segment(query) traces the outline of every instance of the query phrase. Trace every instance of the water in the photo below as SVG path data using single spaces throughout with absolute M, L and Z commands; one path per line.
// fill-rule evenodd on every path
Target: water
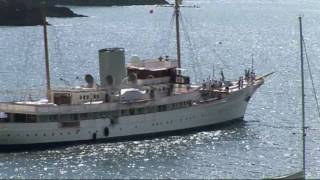
M 183 65 L 194 81 L 201 81 L 201 76 L 208 77 L 212 72 L 213 62 L 218 72 L 222 67 L 227 78 L 237 78 L 244 68 L 251 66 L 251 54 L 254 54 L 256 72 L 263 74 L 275 71 L 274 75 L 268 78 L 265 85 L 261 87 L 252 99 L 248 107 L 244 122 L 220 129 L 186 135 L 176 136 L 139 141 L 123 142 L 108 144 L 80 145 L 45 151 L 0 154 L 0 178 L 7 178 L 180 178 L 259 178 L 281 175 L 301 170 L 301 142 L 299 46 L 298 15 L 303 14 L 304 34 L 317 90 L 320 90 L 320 63 L 317 62 L 320 55 L 320 15 L 320 2 L 315 0 L 220 0 L 216 1 L 202 0 L 191 0 L 184 3 L 201 5 L 200 9 L 184 8 L 182 14 L 185 19 L 184 24 L 192 43 L 188 43 L 187 33 L 183 33 Z M 80 18 L 62 19 L 50 18 L 49 37 L 51 71 L 54 87 L 66 85 L 61 78 L 73 85 L 82 84 L 82 77 L 87 73 L 92 73 L 98 82 L 98 50 L 107 47 L 126 47 L 126 58 L 129 59 L 134 53 L 142 58 L 158 57 L 167 54 L 175 57 L 173 23 L 169 21 L 172 17 L 172 9 L 152 6 L 132 6 L 128 7 L 71 7 L 77 13 L 89 15 L 89 18 Z M 0 27 L 0 73 L 1 101 L 17 100 L 31 96 L 32 98 L 43 97 L 44 92 L 35 90 L 44 87 L 44 68 L 42 36 L 42 28 L 38 27 Z M 317 116 L 308 75 L 306 96 L 307 106 L 307 178 L 320 178 L 320 140 L 319 127 L 320 121 Z M 151 9 L 155 10 L 153 14 L 148 14 Z

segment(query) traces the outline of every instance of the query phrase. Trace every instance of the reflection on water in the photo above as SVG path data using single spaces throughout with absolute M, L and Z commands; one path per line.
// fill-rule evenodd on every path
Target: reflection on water
M 84 178 L 96 177 L 113 178 L 111 177 L 127 178 L 176 177 L 210 177 L 210 173 L 205 175 L 197 163 L 205 164 L 207 169 L 217 169 L 219 166 L 219 160 L 214 156 L 237 156 L 235 155 L 229 155 L 227 151 L 220 154 L 215 153 L 217 150 L 225 148 L 231 142 L 238 142 L 240 147 L 249 151 L 250 147 L 245 142 L 256 137 L 253 133 L 247 132 L 244 121 L 239 123 L 234 123 L 227 127 L 223 127 L 219 130 L 209 129 L 203 132 L 186 134 L 177 136 L 164 137 L 146 140 L 114 143 L 102 143 L 86 145 L 78 145 L 50 150 L 44 151 L 34 151 L 18 153 L 13 153 L 8 156 L 4 154 L 0 156 L 2 161 L 0 165 L 3 178 L 9 178 L 11 173 L 14 177 L 47 178 L 53 178 L 57 176 L 75 178 L 80 176 Z M 14 169 L 6 165 L 14 166 L 17 165 Z M 25 157 L 28 157 L 28 161 L 25 161 Z M 185 169 L 185 166 L 192 169 Z M 212 153 L 211 157 L 207 156 Z

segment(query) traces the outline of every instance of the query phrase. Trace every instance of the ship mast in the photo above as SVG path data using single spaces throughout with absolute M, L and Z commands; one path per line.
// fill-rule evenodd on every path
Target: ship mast
M 302 107 L 302 137 L 303 149 L 302 153 L 303 159 L 303 179 L 305 179 L 305 143 L 305 107 L 305 100 L 304 83 L 304 64 L 303 41 L 302 23 L 302 19 L 303 18 L 299 17 L 300 35 L 300 47 L 301 69 L 301 89 Z
M 46 94 L 48 101 L 48 103 L 52 102 L 51 93 L 50 73 L 49 58 L 48 44 L 47 29 L 46 11 L 46 1 L 44 1 L 42 2 L 43 8 L 42 6 L 43 10 L 43 26 L 44 42 L 45 56 L 45 60 L 46 78 Z
M 180 9 L 179 0 L 175 0 L 175 4 L 174 6 L 175 10 L 176 26 L 176 37 L 177 53 L 177 58 L 178 68 L 181 68 L 181 56 L 180 39 L 180 25 L 179 21 L 180 17 Z

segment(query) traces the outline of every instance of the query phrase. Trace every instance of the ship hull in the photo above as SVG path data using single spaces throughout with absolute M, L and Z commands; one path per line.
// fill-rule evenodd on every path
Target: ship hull
M 117 137 L 112 137 L 100 139 L 80 140 L 75 141 L 55 142 L 47 143 L 25 144 L 16 144 L 4 145 L 0 145 L 0 152 L 6 153 L 7 152 L 19 152 L 29 150 L 35 151 L 56 148 L 68 147 L 74 145 L 88 144 L 107 143 L 111 143 L 131 141 L 140 140 L 146 140 L 155 138 L 172 136 L 177 135 L 184 135 L 197 132 L 212 130 L 220 128 L 226 127 L 233 124 L 239 124 L 243 121 L 243 117 L 235 119 L 229 121 L 217 124 L 214 124 L 206 126 L 196 127 L 187 129 L 183 129 L 170 131 L 161 132 L 145 134 L 133 135 Z
M 142 139 L 191 131 L 199 131 L 205 128 L 212 127 L 232 121 L 243 119 L 250 98 L 259 86 L 250 86 L 231 94 L 224 99 L 195 104 L 190 107 L 186 108 L 168 111 L 131 116 L 124 116 L 119 118 L 115 121 L 108 119 L 84 120 L 80 122 L 80 126 L 75 128 L 64 128 L 60 127 L 58 122 L 40 123 L 12 123 L 0 124 L 0 151 L 22 150 L 20 149 L 36 148 L 40 149 L 60 145 L 76 143 L 127 140 L 138 139 Z

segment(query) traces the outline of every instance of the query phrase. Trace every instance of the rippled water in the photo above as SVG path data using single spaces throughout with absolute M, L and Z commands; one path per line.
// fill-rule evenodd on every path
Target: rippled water
M 243 123 L 203 132 L 148 140 L 103 144 L 80 145 L 45 151 L 0 154 L 0 178 L 171 178 L 260 178 L 281 175 L 297 171 L 302 167 L 300 107 L 299 52 L 298 15 L 304 14 L 304 34 L 317 90 L 320 90 L 320 65 L 318 61 L 320 54 L 320 2 L 316 0 L 220 0 L 216 1 L 206 0 L 188 0 L 185 4 L 196 4 L 202 7 L 198 9 L 183 8 L 184 25 L 183 42 L 183 65 L 194 81 L 201 81 L 200 76 L 208 77 L 212 70 L 213 62 L 217 70 L 223 68 L 227 78 L 237 78 L 243 69 L 251 66 L 251 54 L 254 54 L 256 72 L 263 74 L 276 71 L 258 91 L 250 103 Z M 132 6 L 130 7 L 72 7 L 77 13 L 89 15 L 89 18 L 58 19 L 50 18 L 49 36 L 52 79 L 55 87 L 65 85 L 61 78 L 73 85 L 83 83 L 75 77 L 82 77 L 87 73 L 91 73 L 98 78 L 98 50 L 107 47 L 125 47 L 127 60 L 133 53 L 143 58 L 157 57 L 166 54 L 174 56 L 173 25 L 170 21 L 172 17 L 172 9 L 152 6 Z M 44 88 L 44 69 L 41 27 L 0 27 L 0 84 L 2 101 L 15 100 L 32 95 L 34 99 L 45 94 L 32 89 Z M 312 178 L 320 178 L 320 125 L 311 91 L 309 78 L 307 84 L 307 177 Z M 149 14 L 150 9 L 154 10 L 154 14 Z

